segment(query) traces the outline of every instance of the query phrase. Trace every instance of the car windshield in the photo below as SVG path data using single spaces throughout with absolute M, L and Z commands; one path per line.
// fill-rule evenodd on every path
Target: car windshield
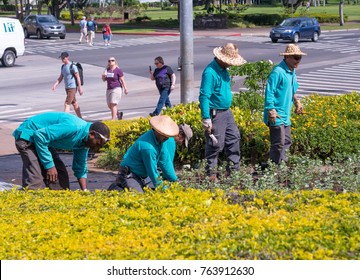
M 38 20 L 40 23 L 58 23 L 58 20 L 54 17 L 39 17 Z
M 282 26 L 295 26 L 299 24 L 300 24 L 300 20 L 294 19 L 286 19 L 279 25 Z

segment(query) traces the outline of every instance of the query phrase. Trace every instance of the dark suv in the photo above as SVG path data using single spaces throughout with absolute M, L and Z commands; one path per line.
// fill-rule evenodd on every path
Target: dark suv
M 54 16 L 50 15 L 28 15 L 24 20 L 23 26 L 24 32 L 25 37 L 28 38 L 32 35 L 36 35 L 38 39 L 54 37 L 59 37 L 64 40 L 66 35 L 66 30 L 64 24 L 60 23 Z
M 315 18 L 308 18 L 305 17 L 301 18 L 290 18 L 286 19 L 279 25 L 273 28 L 270 33 L 270 37 L 273 43 L 277 43 L 278 39 L 289 40 L 296 43 L 301 39 L 310 39 L 315 42 L 318 40 L 321 33 L 320 25 Z

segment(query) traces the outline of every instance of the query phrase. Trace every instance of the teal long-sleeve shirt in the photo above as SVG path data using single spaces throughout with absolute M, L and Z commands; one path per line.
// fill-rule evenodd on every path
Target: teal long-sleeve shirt
M 150 130 L 139 137 L 135 142 L 128 150 L 125 154 L 120 166 L 124 167 L 128 166 L 133 173 L 142 178 L 149 177 L 152 181 L 155 187 L 159 186 L 162 182 L 160 175 L 157 168 L 158 164 L 164 174 L 164 178 L 170 181 L 176 181 L 177 179 L 172 161 L 165 144 L 167 141 L 171 140 L 171 138 L 160 144 L 158 142 L 155 135 L 154 131 Z
M 215 58 L 203 71 L 200 89 L 199 98 L 202 119 L 210 119 L 210 109 L 218 109 L 225 110 L 231 107 L 232 100 L 231 83 L 231 79 L 229 74 L 227 70 L 220 67 Z
M 40 114 L 25 120 L 13 133 L 16 140 L 21 138 L 34 144 L 41 163 L 45 169 L 49 169 L 55 166 L 52 156 L 48 148 L 50 147 L 58 149 L 71 150 L 73 151 L 73 159 L 72 168 L 74 172 L 74 176 L 79 179 L 82 178 L 87 178 L 88 169 L 87 168 L 87 164 L 88 148 L 84 146 L 88 138 L 89 129 L 91 124 L 71 114 L 62 112 L 50 112 L 46 113 Z
M 174 137 L 170 137 L 168 140 L 163 143 L 163 148 L 162 148 L 160 157 L 159 162 L 159 166 L 162 171 L 162 175 L 164 179 L 171 181 L 176 181 L 177 179 L 174 166 L 174 161 L 176 150 L 176 143 Z M 169 163 L 173 164 L 172 165 L 172 168 L 170 168 Z
M 296 78 L 296 74 L 295 69 L 291 71 L 285 62 L 284 60 L 276 66 L 272 71 L 269 76 L 265 92 L 264 117 L 264 124 L 269 125 L 268 115 L 268 111 L 272 109 L 276 110 L 279 117 L 276 119 L 276 123 L 271 126 L 279 126 L 283 124 L 287 126 L 291 125 L 291 121 L 290 118 L 292 105 L 294 101 L 294 96 L 299 86 Z

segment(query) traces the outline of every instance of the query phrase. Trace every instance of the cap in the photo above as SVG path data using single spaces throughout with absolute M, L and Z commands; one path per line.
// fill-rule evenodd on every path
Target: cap
M 184 136 L 184 141 L 185 147 L 188 147 L 188 143 L 191 138 L 192 138 L 193 134 L 192 130 L 190 126 L 191 125 L 185 124 L 181 125 L 179 127 L 180 134 L 181 132 Z
M 64 59 L 65 57 L 69 57 L 69 54 L 66 52 L 62 52 L 60 56 L 59 57 L 59 58 Z

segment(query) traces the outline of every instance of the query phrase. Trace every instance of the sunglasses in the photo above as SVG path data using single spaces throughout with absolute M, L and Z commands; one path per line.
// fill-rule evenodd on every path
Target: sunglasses
M 156 65 L 161 64 L 158 62 L 153 63 Z
M 110 60 L 107 61 L 109 62 L 114 62 L 115 60 L 114 59 L 110 59 Z
M 110 139 L 105 137 L 105 136 L 100 133 L 96 131 L 92 131 L 97 135 L 103 140 L 104 140 L 104 143 L 106 143 L 110 141 Z
M 302 58 L 302 56 L 291 56 L 295 59 L 294 60 L 300 61 Z

